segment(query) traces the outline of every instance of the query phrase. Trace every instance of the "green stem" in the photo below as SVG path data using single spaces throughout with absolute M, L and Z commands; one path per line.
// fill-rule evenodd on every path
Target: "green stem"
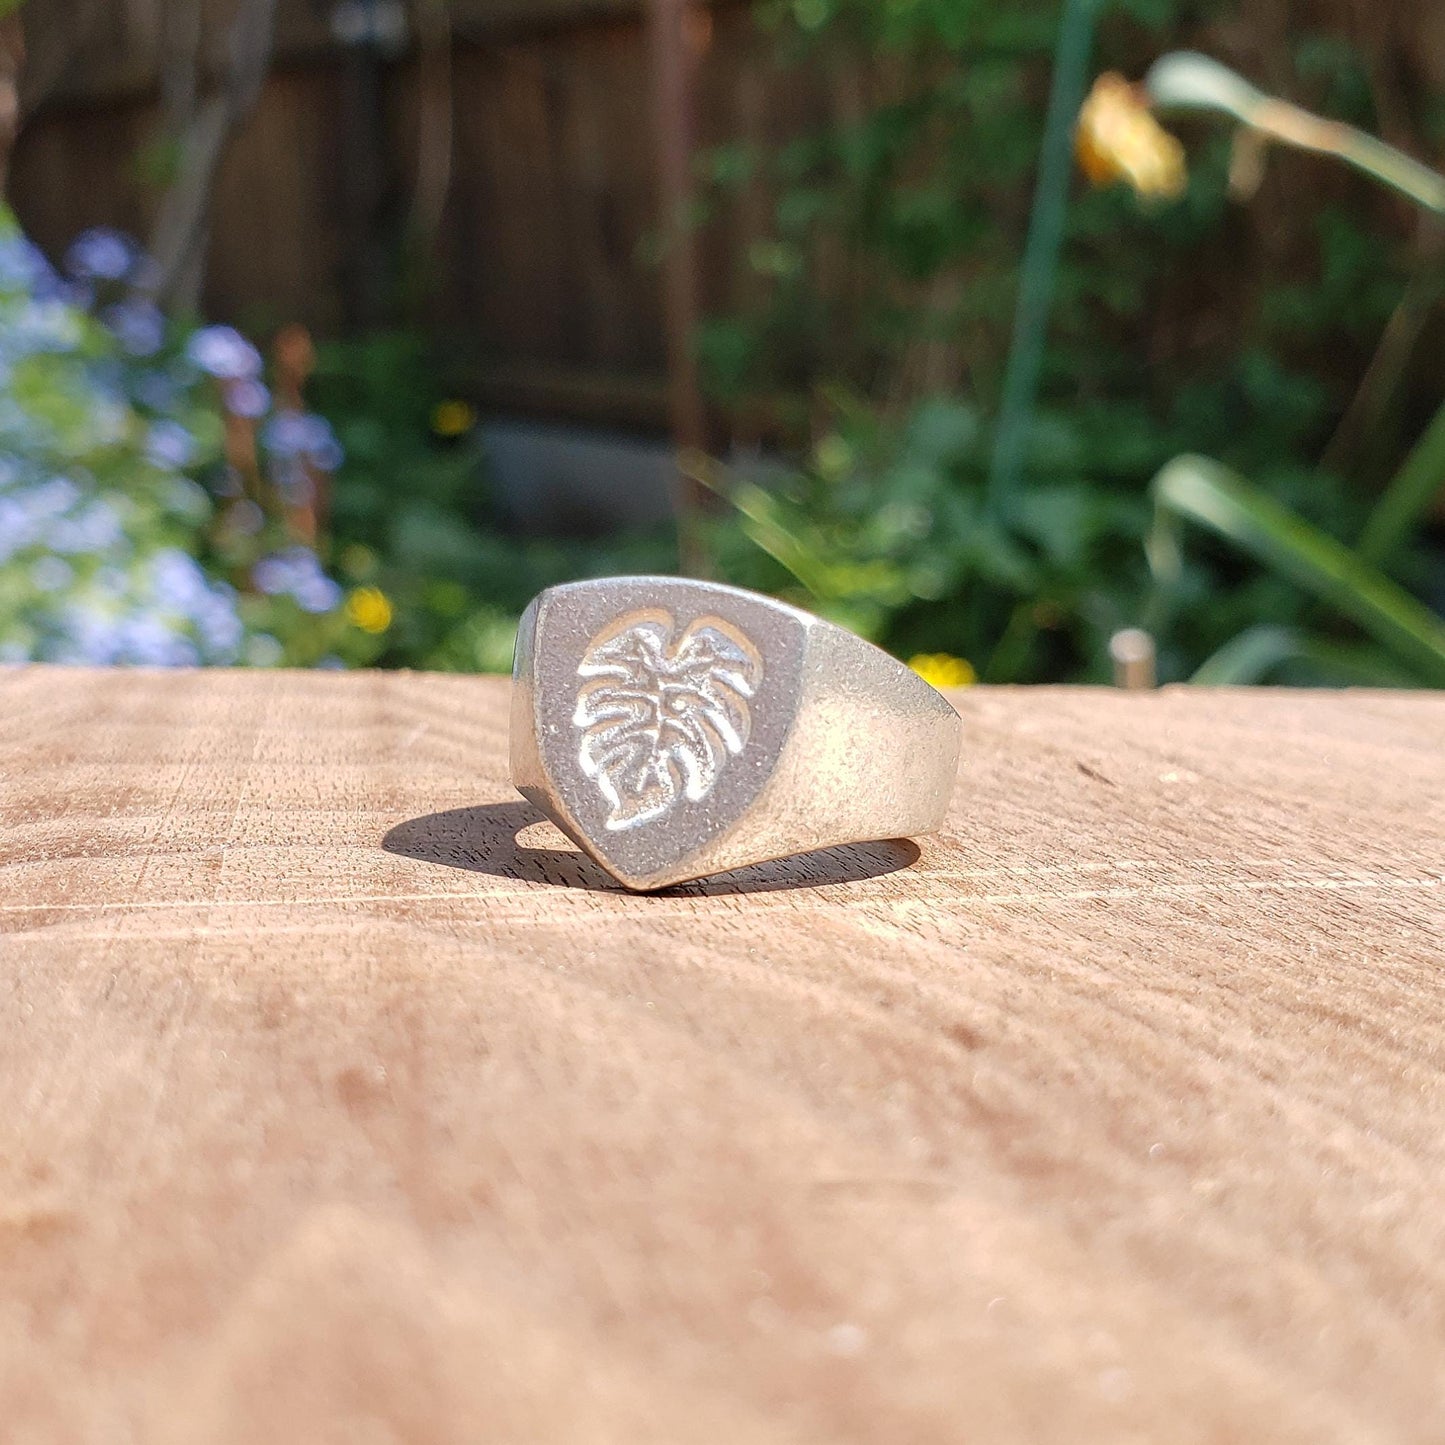
M 995 519 L 1002 519 L 1011 510 L 1018 485 L 1033 415 L 1066 218 L 1074 126 L 1083 99 L 1095 21 L 1103 0 L 1065 0 L 1031 217 L 1022 264 L 1011 345 L 1005 375 L 987 489 L 988 506 Z

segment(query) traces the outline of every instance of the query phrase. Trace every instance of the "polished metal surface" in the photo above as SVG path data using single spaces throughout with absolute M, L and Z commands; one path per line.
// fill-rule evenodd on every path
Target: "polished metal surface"
M 666 577 L 607 578 L 548 589 L 531 603 L 520 623 L 515 657 L 510 766 L 514 785 L 623 885 L 639 892 L 824 846 L 931 832 L 947 809 L 961 746 L 961 719 L 942 696 L 896 659 L 843 629 L 781 602 L 735 588 Z

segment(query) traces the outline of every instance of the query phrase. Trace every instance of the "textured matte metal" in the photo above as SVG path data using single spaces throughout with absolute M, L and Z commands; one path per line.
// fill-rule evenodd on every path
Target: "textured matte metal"
M 546 590 L 530 604 L 518 628 L 511 721 L 511 769 L 514 785 L 627 888 L 643 891 L 816 848 L 931 831 L 944 819 L 962 744 L 960 717 L 942 696 L 896 659 L 845 630 L 784 603 L 735 588 L 666 577 L 631 576 L 571 584 Z

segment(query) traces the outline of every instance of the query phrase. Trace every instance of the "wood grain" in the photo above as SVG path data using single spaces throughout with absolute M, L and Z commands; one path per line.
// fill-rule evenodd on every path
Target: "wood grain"
M 0 1430 L 6 1442 L 720 1442 L 1439 1441 L 1445 1428 L 1445 700 L 1430 695 L 972 690 L 958 695 L 968 742 L 951 824 L 942 838 L 841 850 L 644 898 L 620 894 L 509 793 L 504 682 L 407 675 L 159 674 L 22 669 L 0 673 Z

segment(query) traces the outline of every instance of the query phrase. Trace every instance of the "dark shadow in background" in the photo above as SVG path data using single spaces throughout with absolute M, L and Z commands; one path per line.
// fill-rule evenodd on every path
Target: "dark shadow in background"
M 381 842 L 387 852 L 421 861 L 515 880 L 600 891 L 626 891 L 589 858 L 574 849 L 533 848 L 518 843 L 517 835 L 525 828 L 546 821 L 541 811 L 520 800 L 449 810 L 408 819 L 389 830 Z M 730 871 L 661 891 L 671 894 L 709 896 L 808 888 L 865 880 L 901 870 L 918 861 L 919 849 L 912 841 L 900 839 L 832 847 Z

